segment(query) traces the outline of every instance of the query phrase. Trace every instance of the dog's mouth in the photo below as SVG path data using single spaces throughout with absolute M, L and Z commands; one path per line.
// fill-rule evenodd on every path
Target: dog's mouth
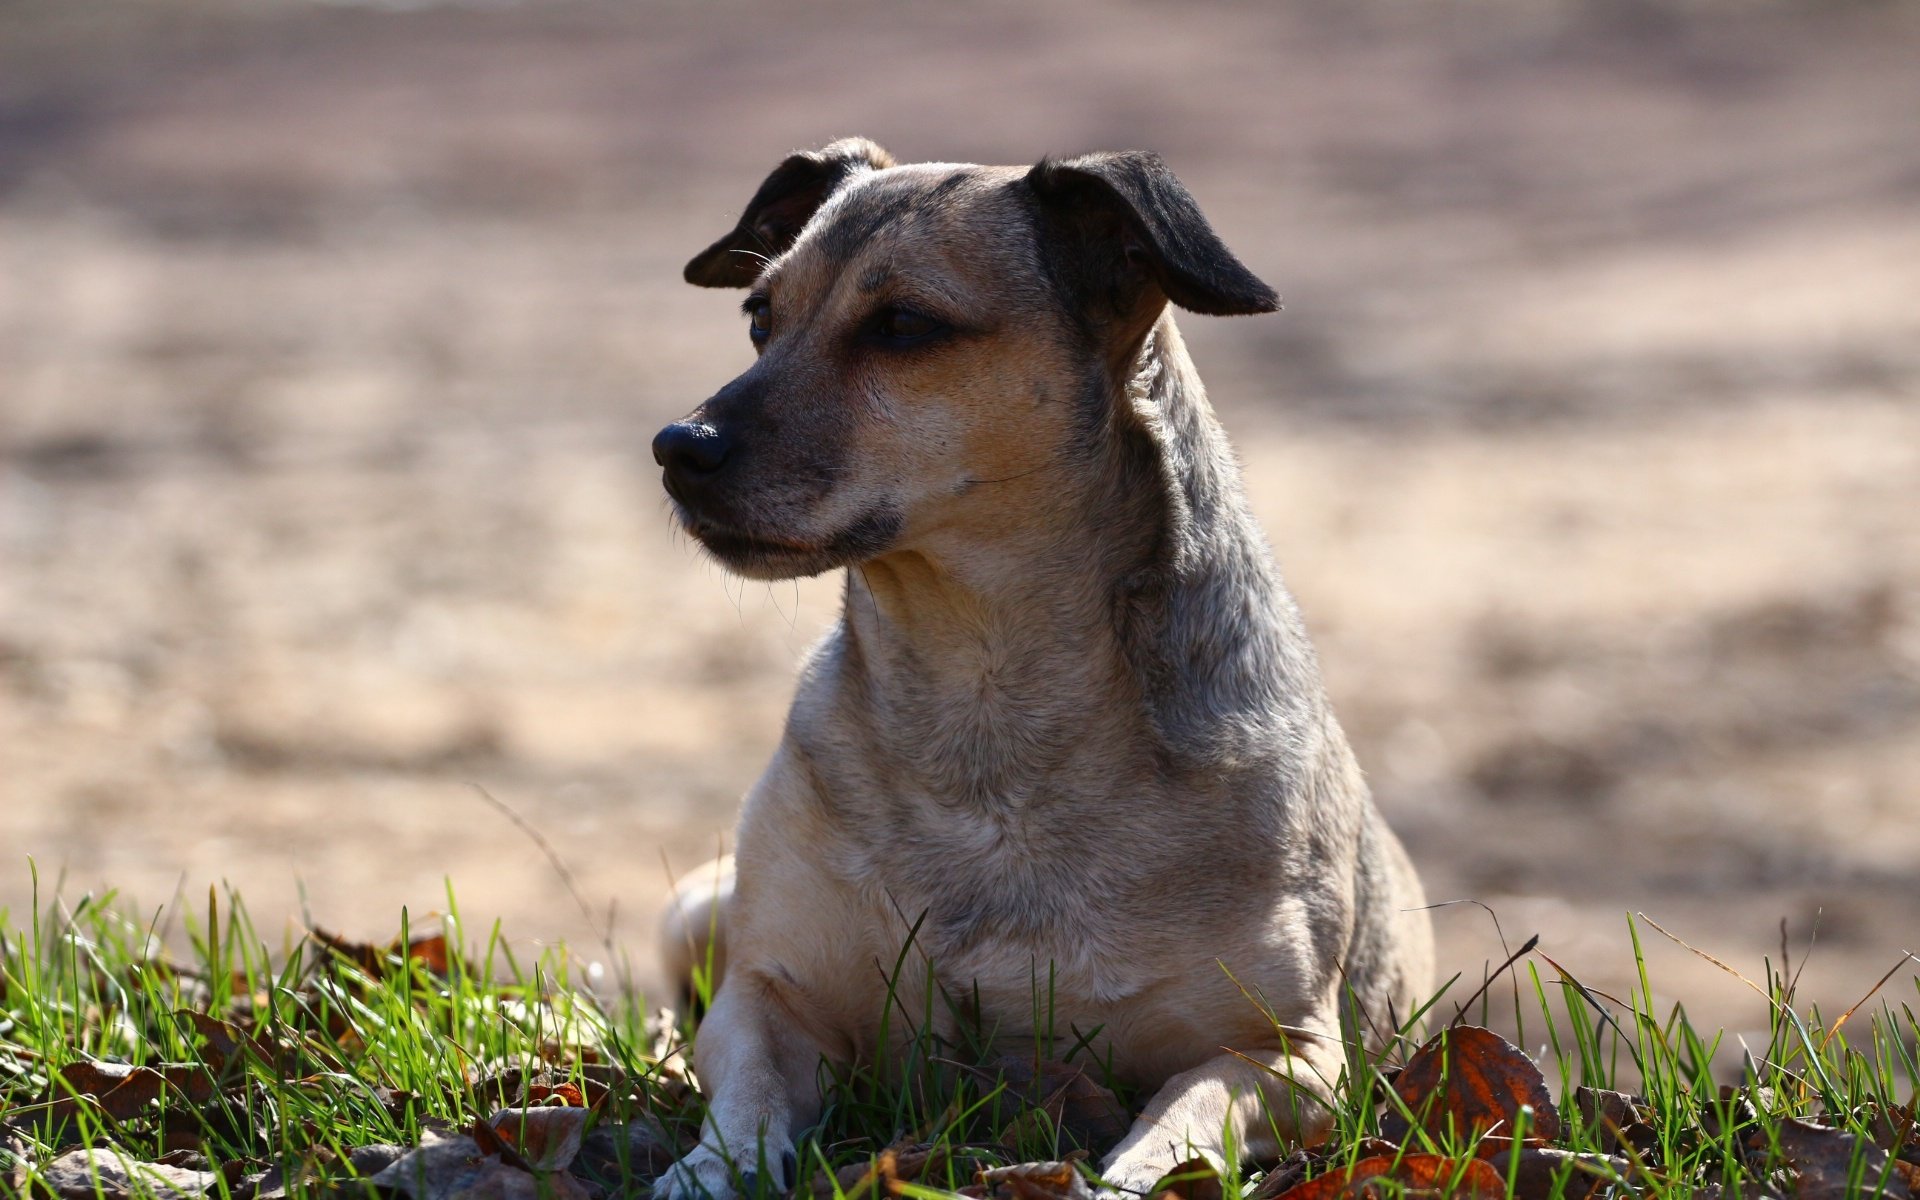
M 892 512 L 877 511 L 857 519 L 844 528 L 821 540 L 803 540 L 747 528 L 694 512 L 676 500 L 675 509 L 684 528 L 715 558 L 732 571 L 755 578 L 774 578 L 814 574 L 867 559 L 885 551 L 897 537 L 902 521 Z
M 709 551 L 726 561 L 752 561 L 776 558 L 810 557 L 821 555 L 825 547 L 745 530 L 707 518 L 689 516 L 684 519 L 687 529 Z

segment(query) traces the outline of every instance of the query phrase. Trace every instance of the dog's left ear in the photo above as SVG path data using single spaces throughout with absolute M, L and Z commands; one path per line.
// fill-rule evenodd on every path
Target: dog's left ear
M 1093 154 L 1064 160 L 1042 159 L 1025 177 L 1039 201 L 1049 252 L 1058 255 L 1059 275 L 1082 303 L 1104 303 L 1117 316 L 1127 315 L 1138 302 L 1143 283 L 1153 283 L 1167 300 L 1187 310 L 1210 315 L 1234 315 L 1273 312 L 1281 306 L 1277 293 L 1239 262 L 1207 222 L 1192 196 L 1157 155 L 1142 151 Z
M 752 284 L 767 261 L 785 252 L 825 200 L 859 170 L 893 167 L 893 157 L 879 145 L 865 138 L 846 138 L 818 150 L 790 155 L 765 179 L 748 204 L 735 228 L 689 262 L 683 272 L 686 282 L 705 287 L 745 287 Z

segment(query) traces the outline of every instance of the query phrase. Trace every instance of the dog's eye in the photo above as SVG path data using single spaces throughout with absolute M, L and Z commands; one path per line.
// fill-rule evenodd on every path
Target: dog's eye
M 873 328 L 878 337 L 885 341 L 902 344 L 922 341 L 944 330 L 945 326 L 937 319 L 910 309 L 892 308 L 883 311 L 876 318 Z
M 750 299 L 744 307 L 750 322 L 749 337 L 757 344 L 764 341 L 770 333 L 771 323 L 771 306 L 769 301 L 762 297 L 755 297 Z

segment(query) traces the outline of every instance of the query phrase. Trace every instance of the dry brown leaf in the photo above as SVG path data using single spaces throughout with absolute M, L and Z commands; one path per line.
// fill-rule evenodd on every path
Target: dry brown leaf
M 122 1200 L 134 1193 L 136 1179 L 144 1195 L 166 1200 L 197 1200 L 217 1190 L 222 1178 L 217 1173 L 143 1162 L 114 1146 L 78 1149 L 59 1157 L 45 1168 L 40 1190 L 61 1200 Z
M 1318 1159 L 1305 1149 L 1297 1149 L 1270 1170 L 1250 1192 L 1246 1193 L 1246 1200 L 1271 1200 L 1303 1181 L 1307 1172 Z M 1363 1152 L 1362 1157 L 1372 1156 Z
M 26 1145 L 12 1128 L 0 1121 L 0 1188 L 11 1189 L 1 1193 L 9 1195 L 24 1193 L 24 1183 L 27 1161 Z
M 980 1147 L 961 1144 L 923 1143 L 898 1143 L 863 1161 L 847 1164 L 831 1175 L 824 1171 L 817 1172 L 807 1190 L 817 1200 L 827 1200 L 838 1192 L 849 1200 L 881 1190 L 896 1196 L 902 1194 L 898 1184 L 921 1182 L 931 1176 L 935 1177 L 934 1187 L 943 1187 L 945 1179 L 958 1174 L 977 1176 L 983 1162 L 993 1161 L 987 1155 L 1001 1151 L 999 1147 Z
M 151 1068 L 87 1060 L 69 1064 L 59 1070 L 57 1081 L 50 1085 L 43 1102 L 48 1116 L 55 1121 L 68 1120 L 84 1107 L 89 1107 L 116 1120 L 128 1120 L 156 1100 L 166 1088 L 167 1079 L 161 1072 Z
M 530 1172 L 533 1168 L 520 1154 L 511 1141 L 487 1121 L 476 1120 L 466 1130 L 468 1137 L 473 1140 L 482 1155 L 494 1157 L 517 1169 Z
M 537 1176 L 506 1161 L 498 1154 L 485 1153 L 471 1136 L 438 1134 L 430 1130 L 420 1145 L 378 1173 L 369 1182 L 377 1188 L 419 1200 L 545 1200 L 591 1200 L 591 1193 L 579 1180 L 564 1172 L 553 1172 Z M 477 1121 L 475 1127 L 498 1139 L 487 1124 Z
M 590 1200 L 591 1193 L 577 1180 L 566 1174 L 536 1176 L 508 1165 L 495 1158 L 481 1158 L 450 1190 L 413 1191 L 414 1200 Z
M 535 1062 L 524 1065 L 505 1067 L 486 1074 L 472 1085 L 477 1100 L 497 1108 L 529 1106 L 557 1101 L 573 1107 L 601 1108 L 609 1097 L 616 1093 L 625 1094 L 629 1091 L 627 1075 L 617 1067 L 604 1064 L 582 1064 L 566 1068 L 556 1068 Z
M 1548 1200 L 1552 1198 L 1578 1200 L 1603 1193 L 1613 1180 L 1626 1177 L 1631 1164 L 1623 1158 L 1526 1145 L 1515 1147 L 1511 1139 L 1488 1138 L 1476 1146 L 1477 1156 L 1490 1163 L 1501 1177 L 1513 1179 L 1515 1200 Z M 1564 1178 L 1565 1184 L 1557 1185 L 1556 1181 Z
M 913 1182 L 924 1171 L 929 1155 L 928 1151 L 902 1152 L 890 1147 L 866 1161 L 847 1164 L 831 1176 L 821 1171 L 809 1189 L 812 1195 L 823 1200 L 838 1193 L 848 1200 L 862 1200 L 883 1185 L 890 1194 L 895 1194 L 893 1185 L 903 1179 Z
M 1118 1142 L 1131 1126 L 1131 1116 L 1112 1091 L 1098 1082 L 1080 1066 L 1052 1061 L 1036 1062 L 1031 1056 L 1007 1055 L 983 1066 L 965 1066 L 967 1070 L 986 1081 L 1004 1082 L 1008 1095 L 1022 1101 L 1023 1111 L 1001 1132 L 999 1140 L 1007 1145 L 1018 1145 L 1023 1134 L 1040 1131 L 1031 1128 L 1043 1122 L 1067 1134 L 1078 1145 L 1099 1154 Z
M 1865 1115 L 1866 1126 L 1878 1146 L 1908 1164 L 1920 1165 L 1920 1126 L 1916 1122 L 1916 1114 L 1914 1105 L 1898 1106 L 1874 1105 Z
M 1651 1111 L 1640 1098 L 1622 1092 L 1580 1086 L 1575 1088 L 1571 1098 L 1571 1106 L 1587 1127 L 1596 1129 L 1613 1148 L 1643 1155 L 1658 1143 L 1658 1135 L 1650 1123 Z
M 938 1154 L 945 1159 L 941 1150 L 888 1147 L 866 1161 L 847 1164 L 831 1176 L 820 1171 L 808 1191 L 819 1200 L 839 1194 L 847 1200 L 863 1200 L 881 1189 L 890 1195 L 898 1195 L 898 1183 L 917 1181 L 927 1168 L 929 1160 Z
M 1626 1093 L 1581 1085 L 1574 1089 L 1572 1099 L 1573 1108 L 1591 1125 L 1609 1121 L 1623 1128 L 1629 1124 L 1646 1120 L 1650 1111 L 1643 1099 Z
M 1532 1144 L 1552 1141 L 1560 1135 L 1561 1123 L 1539 1069 L 1524 1053 L 1490 1030 L 1473 1026 L 1460 1026 L 1443 1030 L 1411 1056 L 1392 1085 L 1420 1128 L 1437 1140 L 1451 1135 L 1459 1139 L 1474 1139 L 1491 1132 L 1512 1136 L 1521 1106 L 1531 1107 L 1524 1139 Z M 1414 1127 L 1395 1107 L 1382 1118 L 1382 1135 L 1392 1142 L 1405 1143 Z
M 249 1053 L 258 1061 L 271 1067 L 277 1058 L 270 1049 L 231 1023 L 201 1012 L 180 1009 L 174 1016 L 187 1022 L 203 1040 L 208 1064 L 216 1074 L 224 1076 L 239 1065 L 243 1054 Z
M 673 1137 L 662 1125 L 642 1120 L 619 1126 L 603 1122 L 595 1126 L 584 1138 L 572 1171 L 588 1180 L 609 1183 L 651 1182 L 692 1148 L 690 1139 Z
M 353 941 L 314 927 L 310 932 L 314 940 L 330 951 L 357 966 L 362 972 L 377 978 L 385 975 L 391 960 L 401 958 L 420 961 L 433 973 L 445 975 L 448 967 L 448 946 L 443 933 L 414 938 L 404 943 L 397 939 L 385 946 Z
M 1201 1158 L 1195 1158 L 1178 1165 L 1160 1181 L 1155 1200 L 1223 1200 L 1224 1190 L 1220 1176 L 1211 1163 Z
M 449 968 L 449 950 L 445 934 L 435 934 L 408 942 L 406 946 L 406 957 L 422 962 L 432 974 L 446 976 Z M 400 948 L 397 939 L 389 952 L 398 955 Z
M 1891 1200 L 1906 1200 L 1911 1194 L 1901 1173 L 1892 1168 L 1890 1156 L 1872 1142 L 1842 1130 L 1789 1118 L 1779 1122 L 1770 1141 L 1766 1130 L 1756 1130 L 1746 1138 L 1746 1148 L 1759 1159 L 1771 1156 L 1776 1143 L 1779 1157 L 1793 1172 L 1797 1182 L 1795 1196 L 1802 1200 L 1843 1200 L 1857 1191 L 1850 1186 L 1850 1175 L 1857 1162 L 1860 1180 L 1868 1189 L 1883 1188 L 1878 1194 Z
M 371 1143 L 367 1145 L 353 1148 L 346 1153 L 347 1161 L 357 1176 L 373 1176 L 407 1154 L 405 1147 L 383 1143 Z
M 590 1113 L 584 1108 L 553 1105 L 538 1107 L 502 1110 L 491 1117 L 489 1124 L 534 1171 L 564 1171 L 578 1154 Z
M 1718 1089 L 1717 1100 L 1704 1105 L 1700 1115 L 1701 1127 L 1713 1140 L 1721 1140 L 1749 1125 L 1759 1121 L 1759 1111 L 1747 1089 L 1733 1085 L 1723 1085 Z
M 1072 1161 L 1048 1161 L 993 1168 L 980 1173 L 975 1188 L 964 1189 L 964 1194 L 980 1196 L 989 1200 L 1091 1200 L 1091 1191 Z
M 1506 1195 L 1505 1179 L 1488 1163 L 1478 1158 L 1454 1159 L 1422 1154 L 1411 1154 L 1398 1158 L 1383 1155 L 1372 1157 L 1300 1184 L 1280 1194 L 1278 1200 L 1336 1200 L 1423 1195 L 1470 1200 L 1503 1200 Z
M 589 1103 L 583 1094 L 579 1085 L 569 1082 L 551 1086 L 536 1084 L 529 1085 L 527 1092 L 528 1105 L 545 1105 L 551 1103 L 577 1108 L 587 1108 Z

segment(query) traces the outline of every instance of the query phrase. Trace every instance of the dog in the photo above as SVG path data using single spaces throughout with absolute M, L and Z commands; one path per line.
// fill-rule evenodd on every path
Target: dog
M 1043 160 L 1030 168 L 896 162 L 872 141 L 853 138 L 783 160 L 754 193 L 736 227 L 687 264 L 689 283 L 743 289 L 755 364 L 652 442 L 678 522 L 732 572 L 763 581 L 845 570 L 842 616 L 805 662 L 781 744 L 743 804 L 729 886 L 683 897 L 667 941 L 724 930 L 724 974 L 697 1034 L 693 1065 L 709 1103 L 700 1143 L 655 1185 L 666 1200 L 795 1186 L 794 1138 L 818 1118 L 820 1064 L 883 1064 L 903 1054 L 909 1013 L 954 1025 L 970 1017 L 1007 1045 L 1096 1030 L 1092 1056 L 1151 1101 L 1099 1168 L 1107 1188 L 1144 1193 L 1181 1161 L 1264 1155 L 1323 1131 L 1348 1042 L 1414 1013 L 1432 974 L 1431 931 L 1416 873 L 1377 811 L 1325 695 L 1299 613 L 1278 577 L 1170 308 L 1222 316 L 1276 311 L 1278 297 L 1229 251 L 1161 159 L 1140 151 Z M 1036 983 L 1051 1011 L 1036 1021 Z

